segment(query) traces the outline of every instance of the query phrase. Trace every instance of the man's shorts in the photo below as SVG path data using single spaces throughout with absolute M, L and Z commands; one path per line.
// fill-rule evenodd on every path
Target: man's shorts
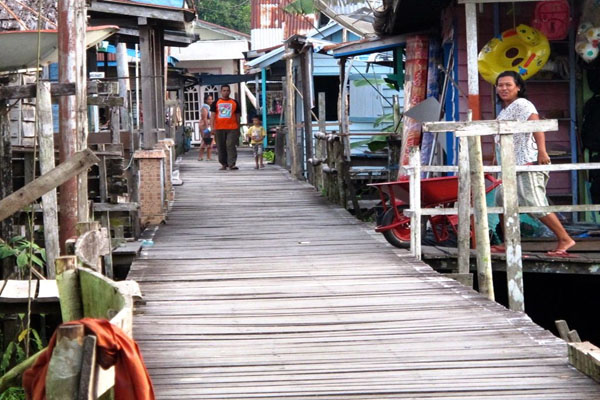
M 202 140 L 203 144 L 209 146 L 212 144 L 213 140 L 212 136 L 205 136 L 207 137 L 203 137 Z
M 521 172 L 517 173 L 517 184 L 518 202 L 519 206 L 524 206 L 541 207 L 549 205 L 546 195 L 546 186 L 550 175 L 544 171 L 531 171 L 529 172 Z M 495 199 L 498 206 L 502 206 L 503 202 L 503 189 L 501 185 L 497 190 Z M 531 216 L 539 219 L 551 214 L 548 212 L 540 212 L 538 213 L 530 213 Z
M 258 144 L 253 144 L 252 146 L 254 158 L 255 157 L 262 155 L 264 147 L 262 143 Z

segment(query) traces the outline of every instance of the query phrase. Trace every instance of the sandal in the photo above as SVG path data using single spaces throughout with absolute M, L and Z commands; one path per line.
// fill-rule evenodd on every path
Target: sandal
M 232 166 L 228 169 L 233 170 L 239 170 L 239 168 L 238 167 L 234 165 L 235 166 Z

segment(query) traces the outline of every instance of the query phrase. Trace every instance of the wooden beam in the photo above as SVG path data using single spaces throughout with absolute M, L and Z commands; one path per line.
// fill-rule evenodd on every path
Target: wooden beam
M 183 9 L 179 11 L 155 8 L 151 5 L 145 4 L 135 5 L 137 4 L 120 4 L 112 2 L 93 1 L 88 8 L 90 11 L 115 14 L 120 15 L 127 15 L 161 20 L 166 21 L 171 21 L 183 23 L 187 22 L 185 16 L 185 10 Z
M 545 132 L 558 130 L 558 120 L 554 119 L 548 120 L 509 121 L 489 120 L 472 121 L 444 122 L 425 122 L 422 130 L 432 132 L 440 132 L 455 131 L 457 137 L 468 136 L 484 136 L 501 134 L 512 134 L 522 132 Z
M 28 85 L 10 86 L 0 87 L 0 99 L 11 99 L 36 98 L 36 84 L 26 84 Z M 75 95 L 75 83 L 52 83 L 50 92 L 52 97 Z
M 580 343 L 569 343 L 568 348 L 569 362 L 576 368 L 596 381 L 600 383 L 600 349 L 588 341 Z
M 0 87 L 0 100 L 31 98 L 36 98 L 36 84 L 25 84 L 27 85 L 9 86 L 4 86 Z M 75 95 L 75 83 L 51 83 L 51 87 L 50 92 L 52 97 L 57 97 Z M 104 84 L 98 85 L 98 83 L 93 84 L 90 82 L 87 88 L 87 94 L 89 95 L 98 93 L 99 87 L 104 87 Z
M 87 171 L 90 166 L 96 164 L 100 161 L 91 150 L 87 149 L 77 153 L 71 158 L 17 191 L 1 200 L 0 201 L 0 221 L 10 216 L 22 208 L 28 205 L 49 191 L 57 187 L 68 180 L 77 175 Z
M 124 104 L 124 99 L 121 97 L 112 97 L 114 96 L 109 97 L 101 96 L 87 96 L 87 104 L 90 105 L 102 107 L 122 107 Z

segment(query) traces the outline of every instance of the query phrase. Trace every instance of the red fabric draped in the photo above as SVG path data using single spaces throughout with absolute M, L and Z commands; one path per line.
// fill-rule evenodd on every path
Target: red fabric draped
M 78 321 L 72 321 L 63 325 L 81 324 L 85 326 L 85 333 L 97 336 L 97 361 L 104 369 L 115 365 L 115 400 L 151 400 L 155 399 L 152 383 L 143 361 L 141 353 L 135 341 L 116 326 L 112 324 L 107 320 L 85 318 Z M 25 371 L 23 378 L 23 385 L 28 400 L 46 400 L 45 387 L 46 376 L 52 352 L 56 343 L 56 331 L 50 340 L 47 350 L 41 354 L 32 367 Z

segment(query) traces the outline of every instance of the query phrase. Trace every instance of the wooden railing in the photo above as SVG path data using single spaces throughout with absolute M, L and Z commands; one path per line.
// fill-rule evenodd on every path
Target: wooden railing
M 522 274 L 522 262 L 519 219 L 518 214 L 543 211 L 550 212 L 573 212 L 600 211 L 600 205 L 566 205 L 539 207 L 518 207 L 517 200 L 516 173 L 523 171 L 556 171 L 600 169 L 600 163 L 515 166 L 513 133 L 520 132 L 557 130 L 557 120 L 523 121 L 494 121 L 443 122 L 425 123 L 423 129 L 430 132 L 439 132 L 454 131 L 461 142 L 458 167 L 448 166 L 422 166 L 418 147 L 411 149 L 410 165 L 403 167 L 410 179 L 410 209 L 402 211 L 411 218 L 411 252 L 417 258 L 421 258 L 421 224 L 416 221 L 421 221 L 421 216 L 436 215 L 459 215 L 458 241 L 459 273 L 469 274 L 470 240 L 470 215 L 475 214 L 476 222 L 475 226 L 479 231 L 477 246 L 478 276 L 489 280 L 485 287 L 491 287 L 491 260 L 489 244 L 479 240 L 479 237 L 488 237 L 487 213 L 504 214 L 504 224 L 509 301 L 509 307 L 514 310 L 524 311 L 524 304 Z M 458 172 L 459 188 L 457 208 L 422 208 L 420 191 L 421 185 L 421 172 Z M 465 154 L 467 145 L 464 139 L 470 137 L 500 134 L 501 160 L 502 166 L 469 165 L 469 159 Z M 469 178 L 483 182 L 483 172 L 502 172 L 504 199 L 503 207 L 486 207 L 485 202 L 485 185 L 464 184 Z M 474 199 L 482 199 L 483 207 L 470 207 L 472 186 Z M 483 293 L 493 299 L 493 293 Z

